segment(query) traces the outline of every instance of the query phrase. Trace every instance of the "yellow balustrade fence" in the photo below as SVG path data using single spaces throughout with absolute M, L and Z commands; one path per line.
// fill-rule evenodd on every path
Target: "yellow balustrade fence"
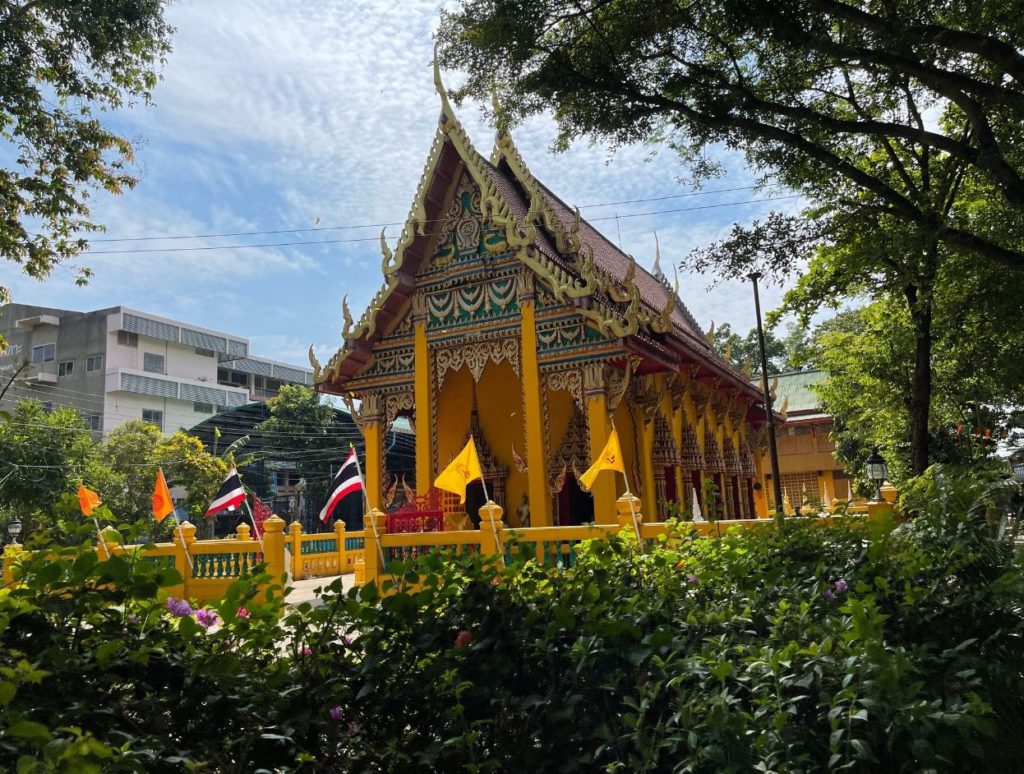
M 356 583 L 381 582 L 395 578 L 390 572 L 392 562 L 405 561 L 440 550 L 464 553 L 502 554 L 508 563 L 523 556 L 544 566 L 571 567 L 575 565 L 580 544 L 587 540 L 603 539 L 622 530 L 634 531 L 634 513 L 642 541 L 650 545 L 672 528 L 668 523 L 644 523 L 639 498 L 623 496 L 616 501 L 617 523 L 509 529 L 502 522 L 503 509 L 492 502 L 480 508 L 480 529 L 421 533 L 386 533 L 386 516 L 375 508 L 367 514 L 362 562 L 356 561 Z M 743 519 L 688 524 L 701 536 L 722 537 L 728 530 L 769 528 L 773 523 L 771 519 Z M 849 510 L 851 515 L 879 518 L 893 514 L 892 503 L 880 502 Z M 809 523 L 826 524 L 845 517 L 845 511 L 826 517 L 806 518 Z
M 623 496 L 616 502 L 617 523 L 511 529 L 502 522 L 503 509 L 490 501 L 480 509 L 480 528 L 420 533 L 386 533 L 386 515 L 374 508 L 365 516 L 365 530 L 350 532 L 338 521 L 331 532 L 304 534 L 298 522 L 286 528 L 285 522 L 275 515 L 264 523 L 263 543 L 253 539 L 249 526 L 240 524 L 235 539 L 196 541 L 196 527 L 186 521 L 180 528 L 189 552 L 187 557 L 177 530 L 174 541 L 146 549 L 109 543 L 98 545 L 96 551 L 102 560 L 109 554 L 134 554 L 138 561 L 161 563 L 178 571 L 184 582 L 165 591 L 170 595 L 203 602 L 222 598 L 230 584 L 264 562 L 268 573 L 276 579 L 289 575 L 292 580 L 333 576 L 355 572 L 355 583 L 382 582 L 393 577 L 389 572 L 392 561 L 406 561 L 433 552 L 502 554 L 508 563 L 524 555 L 543 566 L 574 567 L 581 542 L 604 538 L 623 529 L 634 531 L 634 513 L 642 540 L 651 544 L 671 529 L 667 523 L 643 523 L 640 499 Z M 767 518 L 694 523 L 690 525 L 702 536 L 720 537 L 733 528 L 765 528 L 773 522 Z M 3 575 L 5 587 L 17 582 L 17 565 L 22 554 L 21 546 L 9 546 L 4 550 Z M 892 502 L 880 502 L 850 509 L 847 513 L 875 518 L 894 513 Z M 843 517 L 838 513 L 829 518 L 816 518 L 822 524 Z

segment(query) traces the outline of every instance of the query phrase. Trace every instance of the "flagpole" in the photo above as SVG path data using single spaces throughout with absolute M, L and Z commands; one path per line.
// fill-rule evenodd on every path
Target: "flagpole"
M 645 553 L 639 523 L 633 502 L 633 496 L 629 487 L 628 477 L 625 471 L 625 461 L 623 458 L 622 463 L 626 497 L 629 504 L 633 523 L 638 542 L 638 548 L 641 553 Z M 614 423 L 614 418 L 611 418 L 612 431 L 617 432 Z
M 503 567 L 506 566 L 503 543 L 500 539 L 498 533 L 491 511 L 488 509 L 489 516 L 492 516 L 489 520 L 491 524 L 495 542 L 495 546 L 499 553 Z M 482 468 L 480 479 L 485 497 L 485 501 L 484 508 L 492 501 L 487 490 L 486 483 Z M 477 459 L 477 463 L 479 468 L 479 457 L 476 451 L 475 440 L 471 433 L 470 437 L 473 444 L 473 452 Z
M 176 530 L 178 533 L 190 568 L 190 572 L 194 571 L 194 563 L 187 546 L 181 523 L 176 514 L 175 513 Z
M 357 453 L 353 444 L 350 441 L 350 448 L 353 453 L 361 486 L 362 496 L 364 504 L 364 531 L 365 529 L 365 517 L 368 505 L 368 498 L 366 492 L 366 487 Z M 378 550 L 381 572 L 385 569 L 387 565 L 376 522 L 376 517 L 370 520 Z
M 108 560 L 112 559 L 110 551 L 103 536 L 97 517 L 93 516 L 92 518 L 97 530 L 97 534 L 99 542 L 103 547 Z

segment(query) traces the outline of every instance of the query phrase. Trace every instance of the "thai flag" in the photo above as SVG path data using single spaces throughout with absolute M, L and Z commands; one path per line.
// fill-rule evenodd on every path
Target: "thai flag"
M 229 474 L 216 494 L 204 515 L 206 517 L 212 516 L 222 511 L 235 508 L 245 500 L 246 495 L 236 471 L 233 467 Z
M 320 513 L 320 520 L 324 523 L 328 522 L 337 503 L 346 496 L 354 492 L 363 491 L 364 487 L 359 470 L 355 449 L 353 448 L 345 461 L 331 482 L 331 489 L 326 503 Z

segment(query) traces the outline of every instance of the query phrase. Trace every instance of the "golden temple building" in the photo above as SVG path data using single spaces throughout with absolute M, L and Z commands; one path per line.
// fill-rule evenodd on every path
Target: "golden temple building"
M 310 351 L 317 390 L 349 399 L 366 441 L 366 479 L 368 504 L 385 510 L 396 501 L 397 479 L 385 469 L 382 441 L 395 418 L 406 417 L 415 430 L 416 474 L 400 491 L 425 495 L 435 477 L 474 434 L 491 498 L 505 509 L 505 521 L 512 527 L 616 522 L 615 499 L 625 490 L 622 476 L 600 475 L 591 493 L 582 492 L 576 481 L 603 447 L 614 425 L 619 434 L 632 491 L 642 498 L 646 520 L 659 520 L 691 510 L 695 491 L 704 515 L 713 507 L 721 518 L 751 517 L 766 514 L 761 457 L 765 414 L 761 395 L 749 378 L 719 355 L 662 272 L 657 254 L 652 274 L 610 242 L 532 175 L 508 133 L 499 129 L 489 160 L 478 153 L 452 110 L 435 63 L 435 80 L 442 104 L 438 130 L 407 221 L 393 251 L 381 234 L 383 285 L 357 323 L 344 304 L 344 346 L 322 368 Z M 440 499 L 445 514 L 476 514 L 484 493 L 471 489 L 464 507 L 452 495 Z

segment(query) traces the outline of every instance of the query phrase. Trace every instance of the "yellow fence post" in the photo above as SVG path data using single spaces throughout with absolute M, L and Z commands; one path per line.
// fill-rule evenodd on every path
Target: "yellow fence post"
M 504 554 L 504 539 L 502 534 L 504 527 L 502 519 L 504 511 L 502 507 L 489 499 L 479 510 L 480 520 L 480 552 L 485 555 L 489 554 L 493 555 Z
M 364 517 L 364 583 L 375 583 L 379 586 L 381 578 L 386 572 L 386 567 L 381 566 L 381 556 L 383 549 L 378 542 L 377 537 L 386 534 L 386 515 L 376 508 L 372 508 Z
M 290 571 L 293 580 L 298 580 L 303 578 L 302 569 L 302 556 L 301 552 L 302 542 L 302 528 L 300 522 L 296 520 L 289 525 L 289 533 L 288 540 L 290 545 L 291 559 L 291 564 Z
M 285 522 L 275 515 L 267 519 L 264 523 L 264 560 L 267 570 L 274 582 L 281 581 L 286 575 L 287 570 L 285 560 L 285 537 L 284 532 Z
M 236 538 L 239 540 L 246 541 L 251 540 L 251 528 L 246 524 L 243 523 L 237 526 L 236 533 Z
M 338 564 L 338 574 L 345 574 L 346 566 L 346 554 L 345 539 L 346 527 L 345 522 L 339 519 L 335 522 L 334 527 L 335 537 L 337 546 Z

